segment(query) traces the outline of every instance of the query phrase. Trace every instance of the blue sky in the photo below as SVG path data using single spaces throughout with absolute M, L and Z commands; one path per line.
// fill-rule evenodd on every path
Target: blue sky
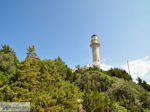
M 25 59 L 26 55 L 26 48 L 30 45 L 35 45 L 38 56 L 42 59 L 55 59 L 58 55 L 62 58 L 69 67 L 74 67 L 79 64 L 82 66 L 88 64 L 92 64 L 92 55 L 91 48 L 89 47 L 92 34 L 97 34 L 101 43 L 100 52 L 101 63 L 115 67 L 122 67 L 126 62 L 128 60 L 132 62 L 140 59 L 145 61 L 149 65 L 145 67 L 149 72 L 146 72 L 145 76 L 150 76 L 150 63 L 150 58 L 144 58 L 150 56 L 150 0 L 0 0 L 0 44 L 8 44 L 16 51 L 17 57 L 21 60 Z M 144 77 L 146 81 L 150 81 L 148 78 Z

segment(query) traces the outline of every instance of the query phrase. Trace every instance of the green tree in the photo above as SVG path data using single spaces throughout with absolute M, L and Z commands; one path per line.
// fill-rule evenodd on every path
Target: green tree
M 147 82 L 143 80 L 139 77 L 137 79 L 139 85 L 141 85 L 145 90 L 150 91 L 150 85 L 148 84 L 147 83 Z
M 103 71 L 96 67 L 84 68 L 77 66 L 75 71 L 70 68 L 64 63 L 60 57 L 54 60 L 47 60 L 49 59 L 42 60 L 38 57 L 35 51 L 35 47 L 30 45 L 27 49 L 27 57 L 20 63 L 17 58 L 15 53 L 9 45 L 2 45 L 2 48 L 0 50 L 0 102 L 31 102 L 31 111 L 36 112 L 78 112 L 79 103 L 76 99 L 82 99 L 82 104 L 84 109 L 88 112 L 105 112 L 107 107 L 109 106 L 111 112 L 150 112 L 150 99 L 149 86 L 146 81 L 145 81 L 138 77 L 138 84 L 134 83 L 130 75 L 123 70 L 117 68 L 107 71 Z
M 17 69 L 16 66 L 17 62 L 18 64 L 19 62 L 17 58 L 15 53 L 9 45 L 2 45 L 2 48 L 0 50 L 0 71 L 4 72 L 6 76 L 6 74 L 9 75 L 7 74 L 11 75 L 9 74 L 15 74 Z
M 63 79 L 66 79 L 67 75 L 67 68 L 68 68 L 66 64 L 65 66 L 65 64 L 59 56 L 57 57 L 59 58 L 55 59 L 55 64 L 57 68 L 58 73 L 62 76 Z
M 83 104 L 84 109 L 88 112 L 104 112 L 106 110 L 106 106 L 110 104 L 110 100 L 108 96 L 104 93 L 100 93 L 97 91 L 93 91 L 95 92 L 86 92 L 84 96 L 83 95 L 83 99 L 84 99 L 82 104 Z
M 132 80 L 132 78 L 130 74 L 129 74 L 124 70 L 118 68 L 114 68 L 112 69 L 111 69 L 108 71 L 107 72 L 109 75 L 114 77 L 123 78 L 125 80 L 129 80 L 127 81 Z
M 130 110 L 138 111 L 142 106 L 142 102 L 140 101 L 142 96 L 144 95 L 144 89 L 139 86 L 133 82 L 131 81 L 118 80 L 118 82 L 117 80 L 114 84 L 113 82 L 111 89 L 110 87 L 108 91 L 109 95 L 113 95 L 114 96 L 116 101 L 120 103 L 120 105 L 125 107 L 126 108 Z

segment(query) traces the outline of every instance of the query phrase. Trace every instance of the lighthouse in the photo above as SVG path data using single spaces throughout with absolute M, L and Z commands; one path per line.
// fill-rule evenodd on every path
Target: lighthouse
M 100 45 L 97 35 L 92 35 L 91 39 L 91 43 L 90 46 L 92 49 L 93 61 L 93 65 L 96 66 L 100 64 L 99 50 Z

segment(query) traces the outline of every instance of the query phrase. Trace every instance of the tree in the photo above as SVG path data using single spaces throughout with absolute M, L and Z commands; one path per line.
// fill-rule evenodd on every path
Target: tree
M 104 112 L 106 109 L 107 105 L 111 104 L 110 103 L 110 100 L 108 96 L 104 93 L 100 93 L 97 91 L 93 91 L 95 92 L 86 92 L 84 96 L 83 95 L 83 99 L 84 99 L 82 104 L 83 104 L 84 109 L 88 112 Z
M 150 85 L 148 84 L 147 83 L 147 82 L 143 80 L 139 77 L 137 79 L 139 85 L 141 85 L 145 90 L 150 91 Z
M 65 64 L 59 56 L 57 57 L 59 58 L 55 59 L 55 64 L 57 68 L 58 73 L 64 78 L 62 79 L 66 79 L 67 75 L 66 77 L 67 73 L 67 69 L 68 69 L 67 65 L 65 65 Z
M 139 85 L 141 85 L 143 81 L 142 80 L 139 76 L 137 79 Z
M 16 55 L 16 54 L 12 48 L 8 45 L 4 45 L 6 44 L 0 46 L 3 48 L 0 50 L 0 52 L 3 52 L 7 54 L 8 53 L 10 53 L 14 55 L 15 57 Z
M 123 80 L 129 80 L 127 81 L 132 80 L 132 78 L 130 74 L 129 74 L 124 70 L 122 70 L 118 68 L 112 68 L 114 69 L 110 69 L 110 70 L 106 72 L 111 76 L 121 78 L 125 79 Z
M 17 69 L 16 66 L 17 62 L 18 64 L 19 62 L 17 58 L 15 53 L 9 45 L 2 45 L 2 48 L 0 50 L 0 71 L 2 71 L 6 74 L 4 75 L 8 74 L 6 75 L 10 74 L 8 75 L 12 74 L 15 74 Z
M 91 67 L 85 69 L 77 65 L 77 69 L 74 71 L 65 64 L 60 57 L 54 60 L 44 59 L 46 60 L 40 60 L 35 51 L 35 47 L 30 45 L 27 49 L 27 55 L 25 59 L 21 62 L 18 61 L 15 53 L 9 45 L 2 45 L 2 47 L 0 50 L 0 102 L 31 102 L 31 111 L 36 112 L 78 112 L 79 103 L 76 99 L 81 99 L 83 108 L 88 112 L 105 112 L 108 107 L 111 112 L 137 112 L 135 111 L 144 112 L 148 112 L 150 108 L 150 92 L 149 94 L 150 86 L 147 82 L 138 77 L 138 84 L 133 82 L 131 76 L 123 70 L 115 68 L 105 72 L 100 69 L 96 67 Z
M 139 86 L 133 82 L 131 81 L 117 80 L 116 82 L 112 84 L 112 87 L 108 89 L 108 91 L 109 95 L 113 95 L 116 101 L 120 103 L 120 105 L 130 110 L 135 109 L 137 112 L 142 106 L 141 98 L 144 94 L 144 89 Z

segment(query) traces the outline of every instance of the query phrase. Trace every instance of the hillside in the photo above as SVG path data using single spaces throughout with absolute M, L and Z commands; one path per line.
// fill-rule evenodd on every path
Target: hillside
M 87 112 L 105 112 L 107 109 L 111 112 L 150 112 L 150 86 L 146 82 L 139 78 L 138 79 L 138 83 L 133 82 L 131 76 L 123 70 L 116 68 L 108 71 L 104 71 L 96 67 L 90 67 L 84 70 L 81 66 L 77 66 L 74 72 L 62 61 L 60 57 L 54 60 L 47 59 L 43 60 L 40 60 L 35 51 L 35 47 L 30 45 L 27 49 L 27 56 L 24 60 L 20 62 L 16 56 L 16 54 L 10 46 L 3 45 L 0 51 L 0 102 L 31 102 L 31 112 L 78 112 L 79 106 L 82 103 L 83 109 Z M 81 99 L 80 103 L 76 100 Z

